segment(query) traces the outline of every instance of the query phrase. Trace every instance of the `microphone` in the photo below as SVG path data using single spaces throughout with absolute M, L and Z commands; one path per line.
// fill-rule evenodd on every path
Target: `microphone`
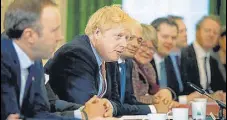
M 190 82 L 187 82 L 188 85 L 192 88 L 199 92 L 199 93 L 204 94 L 206 93 L 206 91 L 200 88 L 194 84 Z
M 219 106 L 226 109 L 226 103 L 225 105 L 222 101 L 218 100 L 215 99 L 211 96 L 204 90 L 200 88 L 194 84 L 190 82 L 187 82 L 187 83 L 190 87 L 194 89 L 201 94 L 205 95 L 218 103 Z

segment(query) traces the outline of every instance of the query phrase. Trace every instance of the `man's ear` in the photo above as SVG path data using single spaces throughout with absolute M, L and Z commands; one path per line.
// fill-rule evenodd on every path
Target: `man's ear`
M 28 40 L 26 41 L 30 44 L 34 44 L 35 40 L 36 39 L 33 39 L 35 34 L 34 30 L 30 28 L 26 28 L 26 30 L 25 28 L 22 34 L 22 38 L 26 40 Z
M 94 31 L 94 36 L 96 40 L 99 40 L 102 34 L 101 35 L 101 30 L 99 28 L 95 28 L 97 29 Z

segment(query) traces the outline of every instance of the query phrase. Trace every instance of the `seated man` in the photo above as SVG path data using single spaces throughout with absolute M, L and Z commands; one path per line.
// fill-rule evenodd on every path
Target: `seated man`
M 166 17 L 160 17 L 162 18 L 158 18 L 151 23 L 152 26 L 156 29 L 157 33 L 158 43 L 157 47 L 158 47 L 157 51 L 154 55 L 154 59 L 151 62 L 156 72 L 156 80 L 160 87 L 169 87 L 173 89 L 176 87 L 172 87 L 178 85 L 175 83 L 179 83 L 178 81 L 178 79 L 171 79 L 171 81 L 167 79 L 169 76 L 169 79 L 172 72 L 169 71 L 169 68 L 167 71 L 166 65 L 168 65 L 167 61 L 165 61 L 165 57 L 167 57 L 170 53 L 174 46 L 174 41 L 176 41 L 178 34 L 179 29 L 175 21 Z M 198 92 L 194 92 L 189 95 L 186 97 L 190 97 L 190 99 L 192 99 L 196 97 L 200 97 L 201 96 Z M 176 90 L 174 89 L 177 93 L 178 94 L 182 94 L 184 93 L 179 93 L 178 90 Z M 183 86 L 184 86 L 183 82 L 182 85 Z M 172 68 L 171 70 L 173 70 Z M 179 85 L 181 84 L 177 84 Z
M 77 36 L 70 42 L 64 45 L 59 49 L 57 51 L 52 59 L 48 61 L 45 68 L 49 73 L 50 80 L 49 81 L 50 85 L 55 93 L 59 96 L 60 99 L 84 105 L 92 96 L 96 95 L 100 98 L 104 97 L 108 99 L 102 99 L 103 103 L 109 107 L 106 109 L 108 116 L 117 115 L 120 103 L 116 92 L 117 88 L 115 81 L 109 81 L 106 79 L 105 62 L 117 61 L 124 49 L 126 45 L 126 41 L 130 37 L 130 32 L 133 27 L 134 22 L 131 17 L 124 12 L 119 6 L 114 5 L 112 6 L 106 6 L 100 9 L 93 14 L 90 18 L 87 24 L 85 31 L 86 35 Z
M 83 108 L 83 106 L 79 104 L 68 102 L 61 100 L 56 96 L 46 79 L 50 79 L 48 78 L 46 78 L 47 75 L 45 75 L 45 84 L 48 98 L 50 103 L 50 111 L 60 115 L 62 116 L 73 117 L 82 119 L 82 115 L 80 109 L 81 108 Z M 101 113 L 97 112 L 95 107 L 94 104 L 89 104 L 89 106 L 84 106 L 88 109 L 85 110 L 86 113 L 89 117 L 94 116 L 104 116 Z M 9 38 L 4 31 L 1 35 L 1 39 L 4 40 L 9 39 Z M 95 97 L 92 101 L 90 99 L 89 102 L 92 103 L 99 103 L 94 101 L 99 101 L 99 98 Z
M 56 4 L 49 0 L 19 0 L 13 2 L 9 7 L 6 13 L 5 20 L 4 24 L 7 37 L 1 37 L 1 105 L 1 119 L 24 119 L 28 118 L 51 119 L 62 120 L 66 119 L 75 120 L 80 120 L 73 116 L 71 117 L 62 117 L 56 114 L 50 113 L 50 108 L 45 87 L 44 80 L 44 74 L 41 59 L 48 58 L 52 53 L 56 45 L 62 38 L 60 31 L 60 14 L 57 9 Z M 98 102 L 96 98 L 94 98 L 86 104 L 88 107 L 83 109 L 82 113 L 82 118 L 85 119 L 87 114 L 85 113 L 89 111 L 90 105 L 94 107 L 93 102 Z M 100 111 L 105 110 L 103 104 L 95 104 L 95 107 L 100 108 Z M 93 119 L 92 117 L 89 118 Z
M 168 18 L 174 20 L 177 25 L 179 30 L 177 38 L 174 42 L 175 42 L 173 49 L 172 49 L 170 54 L 164 59 L 167 73 L 168 88 L 169 87 L 171 88 L 176 92 L 177 96 L 181 95 L 181 94 L 183 91 L 184 85 L 183 87 L 180 71 L 180 57 L 181 49 L 187 47 L 187 30 L 186 26 L 183 21 L 183 18 L 179 16 L 170 16 L 169 14 Z
M 50 111 L 60 115 L 63 116 L 73 117 L 82 119 L 82 115 L 80 109 L 84 107 L 83 106 L 79 104 L 68 102 L 61 100 L 55 94 L 50 86 L 48 82 L 49 78 L 49 76 L 45 74 L 45 84 L 47 92 L 47 94 L 50 104 Z M 95 104 L 89 104 L 89 106 L 84 106 L 88 109 L 85 110 L 86 113 L 89 117 L 94 116 L 103 116 L 102 114 L 97 111 L 94 105 Z M 9 38 L 4 31 L 1 35 L 1 39 L 4 40 L 9 39 Z M 99 103 L 94 101 L 99 101 L 99 98 L 95 97 L 94 99 L 93 97 L 93 101 L 89 100 L 90 103 Z
M 194 43 L 186 48 L 183 49 L 181 55 L 181 71 L 182 79 L 184 86 L 183 94 L 184 93 L 186 95 L 190 94 L 195 91 L 195 90 L 187 85 L 187 82 L 191 82 L 210 93 L 213 94 L 216 92 L 220 93 L 220 90 L 225 92 L 226 90 L 226 84 L 220 71 L 218 67 L 218 62 L 211 55 L 210 57 L 210 52 L 215 45 L 216 45 L 217 41 L 220 36 L 221 27 L 220 26 L 220 20 L 215 16 L 204 16 L 198 23 L 196 29 L 196 39 Z M 182 103 L 186 103 L 192 100 L 193 97 L 187 97 L 183 96 L 178 99 Z
M 168 100 L 163 97 L 160 99 L 165 99 L 165 104 L 156 100 L 158 102 L 153 105 L 149 104 L 145 104 L 141 102 L 137 101 L 140 99 L 136 99 L 135 94 L 135 93 L 138 93 L 133 91 L 144 91 L 145 91 L 145 92 L 143 96 L 145 96 L 145 93 L 148 93 L 149 84 L 148 84 L 147 88 L 146 85 L 138 87 L 136 86 L 139 84 L 133 85 L 142 79 L 139 78 L 134 76 L 139 76 L 138 69 L 136 68 L 137 64 L 133 64 L 132 60 L 127 58 L 132 58 L 135 56 L 135 62 L 139 61 L 140 64 L 144 64 L 149 63 L 152 55 L 153 43 L 152 45 L 151 39 L 144 41 L 143 42 L 141 46 L 140 45 L 142 41 L 142 31 L 143 31 L 139 23 L 138 22 L 136 29 L 134 29 L 133 34 L 129 41 L 127 42 L 127 46 L 124 52 L 121 56 L 121 59 L 117 62 L 119 63 L 108 63 L 107 65 L 108 69 L 113 77 L 110 78 L 115 79 L 117 79 L 118 83 L 120 96 L 120 100 L 122 104 L 121 113 L 118 114 L 121 115 L 146 115 L 150 113 L 154 113 L 158 112 L 160 113 L 164 112 L 164 113 L 168 112 L 168 107 L 169 107 L 173 106 L 170 104 L 177 104 L 171 100 L 172 98 Z M 171 96 L 171 93 L 167 90 L 169 92 L 165 92 L 166 97 L 167 95 Z M 152 38 L 152 37 L 154 33 L 148 32 L 152 36 L 148 38 Z M 152 97 L 149 97 L 150 101 L 151 101 Z M 146 90 L 143 90 L 144 86 Z M 170 102 L 167 105 L 166 102 Z M 137 70 L 135 72 L 134 69 L 136 69 Z M 146 82 L 150 83 L 151 82 L 147 81 Z M 159 97 L 159 95 L 156 96 Z

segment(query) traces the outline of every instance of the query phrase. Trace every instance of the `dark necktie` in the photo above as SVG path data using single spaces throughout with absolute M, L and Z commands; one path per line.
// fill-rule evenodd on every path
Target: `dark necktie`
M 179 70 L 180 68 L 180 58 L 177 54 L 175 57 L 176 58 L 176 62 L 178 66 Z
M 181 79 L 180 68 L 180 58 L 177 54 L 175 57 L 177 67 L 174 66 L 175 68 L 174 67 L 176 75 L 179 87 L 179 89 L 182 93 L 183 89 L 183 84 Z
M 208 58 L 206 56 L 204 59 L 204 66 L 206 77 L 206 88 L 205 88 L 208 93 L 213 93 L 213 92 L 210 87 L 209 82 L 208 73 L 207 66 L 207 62 Z
M 120 94 L 121 92 L 120 100 L 122 104 L 124 102 L 125 94 L 126 79 L 126 68 L 125 63 L 120 63 L 119 66 L 121 70 L 120 71 L 120 83 L 121 89 L 120 87 L 121 91 Z
M 22 107 L 24 99 L 27 95 L 29 90 L 29 88 L 33 80 L 35 80 L 34 74 L 35 66 L 34 64 L 32 65 L 28 68 L 27 67 L 28 71 L 28 75 L 25 86 L 24 91 L 24 92 L 21 103 L 20 103 Z
M 34 74 L 35 66 L 34 64 L 32 65 L 28 68 L 28 71 L 29 73 L 27 78 L 25 90 L 29 90 L 28 89 L 32 81 L 35 80 Z

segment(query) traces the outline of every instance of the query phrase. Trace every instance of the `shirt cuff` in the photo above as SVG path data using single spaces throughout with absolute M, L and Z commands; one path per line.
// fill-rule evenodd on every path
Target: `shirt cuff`
M 78 119 L 82 119 L 82 115 L 80 109 L 76 110 L 74 112 L 74 117 Z
M 149 106 L 151 113 L 156 114 L 157 112 L 157 111 L 154 105 L 149 105 Z
M 179 103 L 182 104 L 187 104 L 188 99 L 187 101 L 187 95 L 181 95 L 183 96 L 179 96 Z

